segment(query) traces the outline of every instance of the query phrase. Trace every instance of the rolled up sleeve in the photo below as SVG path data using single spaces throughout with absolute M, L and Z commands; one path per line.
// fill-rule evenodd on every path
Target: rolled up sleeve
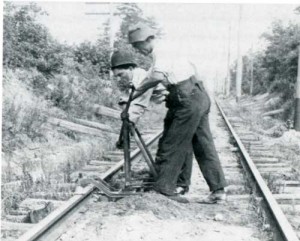
M 144 113 L 149 104 L 151 96 L 152 96 L 153 88 L 151 88 L 143 94 L 132 101 L 128 112 L 129 114 L 129 118 L 131 122 L 137 123 L 140 118 Z M 133 74 L 133 78 L 132 82 L 137 90 L 141 83 L 148 75 L 147 71 L 137 68 L 138 69 L 135 69 Z
M 152 95 L 153 89 L 153 88 L 147 91 L 142 95 L 136 98 L 136 99 L 131 102 L 131 105 L 128 112 L 129 114 L 129 118 L 131 122 L 137 123 L 139 119 L 144 113 L 146 109 L 149 105 L 150 99 Z

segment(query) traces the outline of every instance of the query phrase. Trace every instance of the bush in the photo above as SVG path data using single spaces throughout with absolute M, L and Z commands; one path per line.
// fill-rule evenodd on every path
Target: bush
M 3 121 L 2 130 L 3 148 L 4 152 L 6 151 L 10 152 L 25 145 L 29 142 L 37 139 L 42 140 L 43 138 L 43 124 L 45 121 L 46 116 L 45 114 L 48 107 L 47 103 L 43 100 L 33 95 L 18 78 L 17 74 L 9 70 L 4 70 L 3 87 L 3 111 L 2 115 Z
M 281 94 L 282 97 L 285 101 L 290 99 L 293 98 L 295 90 L 294 89 L 294 84 L 293 82 L 288 80 L 289 79 L 276 79 L 270 84 L 269 91 L 271 93 L 277 93 Z
M 5 67 L 14 68 L 36 68 L 47 77 L 59 72 L 62 67 L 63 59 L 67 48 L 55 41 L 49 33 L 47 28 L 41 24 L 37 22 L 37 16 L 45 14 L 36 4 L 32 3 L 21 6 L 17 6 L 9 2 L 4 2 L 3 35 L 3 63 Z
M 111 107 L 115 106 L 119 98 L 119 92 L 116 87 L 114 82 L 108 79 L 104 79 L 95 74 L 91 74 L 96 71 L 93 66 L 85 65 L 87 67 L 78 66 L 82 71 L 73 70 L 65 71 L 70 73 L 68 74 L 63 74 L 55 75 L 55 77 L 48 80 L 48 84 L 44 94 L 45 98 L 49 99 L 53 104 L 55 106 L 67 112 L 68 114 L 77 116 L 82 118 L 83 117 L 91 116 L 93 113 L 92 109 L 95 104 Z
M 253 95 L 266 92 L 273 93 L 278 96 L 281 96 L 282 100 L 282 107 L 278 105 L 278 108 L 284 108 L 285 112 L 282 116 L 284 119 L 293 118 L 293 102 L 295 89 L 295 85 L 297 77 L 298 55 L 298 47 L 300 43 L 300 25 L 291 22 L 285 25 L 280 21 L 274 21 L 269 32 L 265 32 L 262 36 L 265 40 L 267 44 L 266 49 L 260 52 L 255 53 L 247 56 L 243 56 L 243 90 L 245 93 L 249 93 L 250 61 L 250 56 L 253 57 L 253 67 L 254 85 Z M 231 71 L 231 75 L 233 79 L 235 79 L 236 67 L 236 62 Z M 234 88 L 235 85 L 234 80 L 231 87 Z
M 284 110 L 283 115 L 283 119 L 286 120 L 293 120 L 294 112 L 295 109 L 294 106 L 295 103 L 293 99 L 290 99 L 288 100 L 281 106 Z

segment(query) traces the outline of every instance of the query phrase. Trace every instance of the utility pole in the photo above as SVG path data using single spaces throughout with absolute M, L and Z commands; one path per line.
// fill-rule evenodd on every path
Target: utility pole
M 220 79 L 218 78 L 218 74 L 216 71 L 215 75 L 215 79 L 217 84 L 217 94 L 220 94 L 221 92 L 221 87 L 222 89 Z
M 230 70 L 230 53 L 231 37 L 231 23 L 229 23 L 228 39 L 228 43 L 227 58 L 227 72 L 225 88 L 225 96 L 229 96 L 230 92 L 231 81 Z
M 86 4 L 91 5 L 105 5 L 109 4 L 109 12 L 86 12 L 85 15 L 105 15 L 109 16 L 109 53 L 109 58 L 112 56 L 114 48 L 114 38 L 113 27 L 113 23 L 114 9 L 113 2 L 86 2 Z M 112 71 L 110 71 L 109 76 L 110 74 L 110 78 L 112 78 Z
M 213 89 L 215 94 L 217 94 L 217 83 L 215 78 L 213 78 L 213 86 L 214 88 Z
M 217 91 L 218 93 L 217 88 L 217 82 L 215 77 L 213 77 L 214 89 L 214 93 L 217 94 L 218 94 Z
M 242 78 L 242 70 L 243 66 L 240 43 L 240 35 L 241 21 L 242 5 L 239 5 L 239 12 L 238 29 L 238 41 L 237 46 L 238 44 L 238 56 L 237 65 L 236 82 L 236 102 L 239 102 L 241 97 Z
M 250 62 L 250 94 L 252 97 L 253 93 L 253 57 L 254 59 L 253 52 L 253 44 L 251 47 Z
M 110 33 L 110 58 L 112 54 L 113 53 L 114 41 L 113 26 L 113 4 L 111 1 L 109 4 L 109 17 Z
M 111 1 L 109 4 L 109 17 L 110 33 L 109 31 L 110 39 L 109 37 L 110 45 L 110 55 L 109 53 L 110 60 L 114 50 L 114 41 L 113 24 L 113 4 Z M 113 77 L 113 74 L 111 70 L 109 72 L 110 79 L 114 78 Z
M 224 98 L 226 95 L 226 84 L 227 80 L 225 75 L 225 77 L 221 75 L 223 77 L 219 77 L 221 78 L 221 92 Z M 222 56 L 226 56 L 226 43 L 224 42 L 222 54 Z
M 300 132 L 300 44 L 298 47 L 298 65 L 297 80 L 295 88 L 296 89 L 295 102 L 295 106 L 294 123 L 294 129 L 299 132 Z
M 214 88 L 215 92 L 217 95 L 220 94 L 220 82 L 218 78 L 217 77 L 217 72 L 215 72 L 215 74 L 213 78 L 214 80 Z
M 226 94 L 226 85 L 227 81 L 226 77 L 223 77 L 223 82 L 222 80 L 223 84 L 222 89 L 222 93 L 224 96 L 225 98 Z

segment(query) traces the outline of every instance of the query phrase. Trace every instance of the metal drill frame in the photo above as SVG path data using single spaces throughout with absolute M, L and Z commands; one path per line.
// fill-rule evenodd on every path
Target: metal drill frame
M 121 115 L 122 125 L 120 135 L 117 144 L 117 148 L 124 150 L 124 163 L 125 183 L 123 189 L 117 190 L 112 187 L 100 178 L 94 179 L 86 179 L 85 182 L 91 183 L 105 195 L 111 198 L 121 198 L 130 195 L 134 195 L 139 194 L 138 189 L 143 189 L 143 188 L 151 186 L 151 182 L 143 182 L 142 184 L 138 184 L 132 179 L 131 175 L 130 142 L 130 137 L 133 136 L 135 141 L 140 149 L 142 154 L 148 165 L 151 173 L 154 179 L 157 177 L 157 171 L 154 165 L 154 161 L 151 154 L 146 145 L 139 131 L 133 122 L 130 121 L 128 111 L 131 103 L 133 99 L 133 95 L 135 90 L 133 85 L 131 85 L 129 98 L 127 102 L 124 110 Z

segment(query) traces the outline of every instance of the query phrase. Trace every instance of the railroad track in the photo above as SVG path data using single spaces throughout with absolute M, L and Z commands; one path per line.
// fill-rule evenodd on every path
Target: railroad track
M 271 175 L 275 174 L 275 178 L 279 176 L 276 175 L 292 171 L 292 168 L 274 156 L 267 147 L 264 147 L 263 143 L 258 136 L 245 128 L 241 119 L 234 117 L 228 118 L 218 102 L 216 101 L 218 107 L 226 124 L 234 138 L 235 143 L 239 149 L 243 158 L 241 158 L 243 167 L 247 174 L 249 180 L 251 180 L 252 190 L 256 190 L 259 197 L 261 197 L 261 202 L 264 206 L 270 223 L 271 223 L 276 234 L 276 240 L 299 240 L 300 234 L 300 225 L 292 216 L 299 214 L 300 192 L 300 182 L 292 181 L 281 182 L 281 185 L 286 188 L 290 186 L 294 187 L 298 187 L 291 192 L 280 194 L 272 194 L 265 181 L 269 179 Z M 289 215 L 289 221 L 286 217 L 282 209 L 283 209 L 290 214 L 292 209 L 292 215 Z
M 31 193 L 32 195 L 19 205 L 19 209 L 11 211 L 10 214 L 6 215 L 6 220 L 2 220 L 2 235 L 8 228 L 10 232 L 13 232 L 17 240 L 24 241 L 35 240 L 39 238 L 61 219 L 74 209 L 79 209 L 91 195 L 95 191 L 95 187 L 89 186 L 83 189 L 77 190 L 78 184 L 70 183 L 66 183 L 58 185 L 58 189 L 54 193 L 40 192 Z M 124 160 L 122 151 L 115 150 L 108 152 L 103 156 L 103 160 L 95 160 L 91 161 L 85 166 L 78 170 L 82 178 L 89 177 L 95 178 L 99 177 L 105 181 L 111 177 L 123 167 Z M 144 132 L 143 138 L 144 138 L 148 147 L 155 145 L 161 135 L 162 131 L 154 130 L 149 130 Z M 132 162 L 139 160 L 142 156 L 141 152 L 133 142 L 130 147 L 134 150 L 131 153 L 131 158 Z M 41 205 L 41 210 L 35 210 L 29 213 L 28 210 L 24 210 L 24 205 L 28 209 L 28 205 L 35 206 Z M 46 206 L 50 206 L 48 210 Z M 27 222 L 34 222 L 35 224 Z
M 300 199 L 299 195 L 291 194 L 272 194 L 266 184 L 262 177 L 274 171 L 273 165 L 270 165 L 274 159 L 266 154 L 267 152 L 259 142 L 259 138 L 251 136 L 248 131 L 244 136 L 240 132 L 240 138 L 237 134 L 219 105 L 220 112 L 226 123 L 226 127 L 220 116 L 218 124 L 224 128 L 229 129 L 231 138 L 234 143 L 234 147 L 230 146 L 231 150 L 226 145 L 223 151 L 235 153 L 239 158 L 222 161 L 223 168 L 229 185 L 227 189 L 229 204 L 224 208 L 229 210 L 234 206 L 239 205 L 250 200 L 255 202 L 256 207 L 262 214 L 264 218 L 267 218 L 274 235 L 274 240 L 279 240 L 298 241 L 297 234 L 299 235 L 299 230 L 293 230 L 296 224 L 291 224 L 281 210 L 291 205 L 297 209 Z M 16 230 L 22 230 L 18 232 L 23 234 L 17 239 L 21 241 L 33 240 L 47 240 L 42 237 L 51 227 L 55 227 L 56 223 L 65 218 L 65 216 L 79 209 L 79 205 L 84 205 L 94 190 L 90 185 L 81 191 L 84 191 L 80 194 L 74 194 L 68 201 L 58 204 L 55 210 L 37 224 L 30 224 L 14 223 Z M 112 163 L 115 161 L 122 159 L 122 152 L 110 152 L 105 155 L 106 161 L 92 161 L 88 166 L 84 167 L 82 171 L 99 175 L 100 171 L 103 173 L 99 176 L 103 179 L 108 179 L 116 173 L 122 168 L 123 161 L 115 162 L 112 168 L 108 160 Z M 202 182 L 197 188 L 197 197 L 207 195 L 207 189 L 203 188 L 207 186 Z M 148 140 L 146 144 L 154 145 L 161 133 L 157 133 Z M 132 152 L 132 159 L 137 160 L 141 157 L 138 150 Z M 249 146 L 249 142 L 251 147 L 250 156 L 245 146 Z M 251 155 L 257 157 L 253 163 Z M 248 184 L 246 184 L 245 175 L 247 176 Z M 222 210 L 224 207 L 215 207 Z M 276 166 L 282 168 L 284 166 Z M 288 187 L 288 183 L 284 185 Z

